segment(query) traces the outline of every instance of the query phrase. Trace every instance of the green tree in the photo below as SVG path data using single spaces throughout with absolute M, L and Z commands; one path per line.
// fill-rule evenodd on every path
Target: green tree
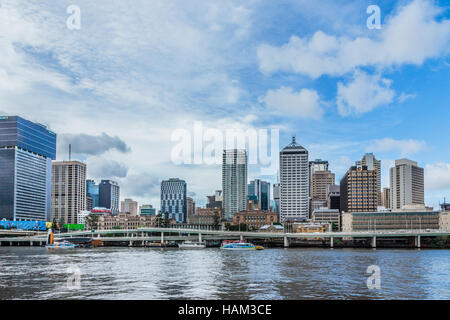
M 221 220 L 219 215 L 216 213 L 214 216 L 213 227 L 216 229 L 218 229 L 219 226 L 221 221 L 219 220 Z
M 98 221 L 99 217 L 98 215 L 90 214 L 85 218 L 87 228 L 96 230 L 98 226 Z

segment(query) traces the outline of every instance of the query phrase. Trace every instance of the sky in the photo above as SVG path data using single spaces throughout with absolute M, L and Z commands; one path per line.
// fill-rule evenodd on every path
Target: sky
M 444 197 L 450 198 L 450 79 L 450 1 L 424 1 L 265 0 L 229 1 L 204 0 L 66 1 L 2 0 L 0 4 L 0 115 L 17 115 L 46 125 L 58 135 L 57 160 L 68 160 L 68 145 L 72 144 L 72 158 L 87 163 L 88 178 L 117 180 L 121 187 L 121 198 L 128 197 L 159 208 L 161 180 L 175 177 L 187 180 L 188 192 L 200 206 L 205 204 L 206 196 L 221 188 L 221 165 L 205 163 L 181 164 L 173 162 L 174 132 L 187 131 L 194 137 L 194 123 L 223 132 L 230 129 L 253 130 L 279 130 L 279 149 L 290 143 L 292 136 L 310 152 L 310 158 L 328 160 L 338 182 L 350 166 L 367 152 L 373 152 L 382 163 L 382 187 L 389 187 L 389 169 L 397 159 L 406 158 L 416 161 L 425 169 L 425 200 L 427 205 L 437 207 Z M 381 28 L 369 29 L 367 7 L 374 4 L 380 7 Z M 260 165 L 249 165 L 249 179 L 260 178 L 273 182 L 277 182 L 277 174 L 261 175 Z M 79 7 L 79 16 L 74 17 L 72 5 Z

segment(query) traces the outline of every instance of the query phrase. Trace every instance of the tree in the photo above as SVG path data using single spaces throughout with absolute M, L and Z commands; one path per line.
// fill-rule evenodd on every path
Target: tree
M 98 215 L 90 214 L 85 218 L 86 224 L 90 229 L 97 229 L 98 225 L 98 221 L 99 217 Z
M 220 216 L 216 213 L 214 216 L 214 220 L 213 225 L 216 230 L 220 224 Z

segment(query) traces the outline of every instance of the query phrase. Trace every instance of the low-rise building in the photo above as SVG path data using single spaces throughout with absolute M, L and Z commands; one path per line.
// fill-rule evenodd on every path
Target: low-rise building
M 243 211 L 235 214 L 234 213 L 233 222 L 234 225 L 245 224 L 251 229 L 258 229 L 265 225 L 270 225 L 278 222 L 278 216 L 275 212 L 259 211 Z
M 279 233 L 283 233 L 284 231 L 284 227 L 280 225 L 263 225 L 259 230 L 259 232 L 267 232 L 272 233 L 276 232 Z
M 214 216 L 218 215 L 221 219 L 222 217 L 222 209 L 220 208 L 203 208 L 197 207 L 196 210 L 196 215 L 203 216 Z
M 341 215 L 338 209 L 337 209 L 320 208 L 313 211 L 312 216 L 312 221 L 318 223 L 330 223 L 333 231 L 340 231 L 341 229 Z
M 125 229 L 134 229 L 146 227 L 152 227 L 156 226 L 157 217 L 152 215 L 136 216 L 130 214 L 124 213 L 120 213 L 117 215 L 100 215 L 98 219 L 97 229 L 100 230 Z
M 191 225 L 211 226 L 213 226 L 216 222 L 219 223 L 220 221 L 221 220 L 216 220 L 217 218 L 213 215 L 193 215 L 188 217 L 188 224 Z
M 449 223 L 448 212 L 428 211 L 402 210 L 404 211 L 366 212 L 342 213 L 342 231 L 346 232 L 359 231 L 392 230 L 406 229 L 419 230 L 431 229 L 436 230 L 449 230 Z
M 305 223 L 299 222 L 294 222 L 292 225 L 292 229 L 294 233 L 314 233 L 321 232 L 321 233 L 330 231 L 331 227 L 331 224 L 327 223 L 303 222 Z
M 450 231 L 450 210 L 448 211 L 446 211 L 440 212 L 439 217 L 439 229 L 445 231 Z

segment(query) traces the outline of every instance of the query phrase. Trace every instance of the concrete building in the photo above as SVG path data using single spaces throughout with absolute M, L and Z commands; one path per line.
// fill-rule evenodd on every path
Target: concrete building
M 257 230 L 265 225 L 270 225 L 279 222 L 277 213 L 262 211 L 245 211 L 234 214 L 233 225 L 246 224 L 250 229 Z
M 263 225 L 259 230 L 259 232 L 277 233 L 283 233 L 284 231 L 284 227 L 280 225 Z
M 378 197 L 378 201 L 377 206 L 381 206 L 381 161 L 376 159 L 373 153 L 366 153 L 363 157 L 361 161 L 357 161 L 356 164 L 357 167 L 367 166 L 368 171 L 369 170 L 373 170 L 376 172 L 377 178 L 376 176 L 377 185 L 376 185 Z
M 187 210 L 186 208 L 187 213 L 187 217 L 195 215 L 196 210 L 195 201 L 190 197 L 186 197 L 186 202 Z
M 329 185 L 327 188 L 327 208 L 330 209 L 338 209 L 340 212 L 340 186 L 338 185 Z
M 311 196 L 312 200 L 318 200 L 327 201 L 327 187 L 335 184 L 335 176 L 333 172 L 327 171 L 316 171 L 312 174 L 311 189 Z
M 87 211 L 80 211 L 77 215 L 77 224 L 81 224 L 85 225 L 86 223 L 86 217 L 90 215 L 91 213 L 92 212 L 85 210 Z
M 207 201 L 206 208 L 213 208 L 211 209 L 218 208 L 222 208 L 223 197 L 222 190 L 216 190 L 214 195 L 210 196 L 207 196 Z
M 280 218 L 282 222 L 288 220 L 305 218 L 309 218 L 309 172 L 308 151 L 297 143 L 294 136 L 291 141 L 293 142 L 280 151 L 280 184 L 281 188 L 280 205 Z
M 82 211 L 86 211 L 86 165 L 78 161 L 56 161 L 52 163 L 52 211 L 51 220 L 56 219 L 56 222 L 62 222 L 65 224 L 76 224 L 78 214 Z
M 331 224 L 333 232 L 334 231 L 340 231 L 341 229 L 341 215 L 338 209 L 334 209 L 322 208 L 321 209 L 317 209 L 313 211 L 312 216 L 312 221 L 316 223 L 327 223 Z
M 215 223 L 220 221 L 213 215 L 193 215 L 188 217 L 188 224 L 190 225 L 209 226 L 214 226 Z
M 0 219 L 19 221 L 49 221 L 51 214 L 51 193 L 52 159 L 56 159 L 56 134 L 43 125 L 29 121 L 17 116 L 0 116 Z
M 259 179 L 255 179 L 248 184 L 248 194 L 249 200 L 251 196 L 257 197 L 256 198 L 256 199 L 259 209 L 265 211 L 269 211 L 270 209 L 270 182 L 263 181 Z
M 376 170 L 369 170 L 367 166 L 352 166 L 347 172 L 341 180 L 340 185 L 340 208 L 342 212 L 372 212 L 377 211 L 378 203 L 377 177 L 378 175 Z
M 234 150 L 224 150 L 223 154 L 222 175 L 223 197 L 223 211 L 224 219 L 228 221 L 233 220 L 234 213 L 245 211 L 247 206 L 248 191 L 247 188 L 247 157 L 246 150 L 232 149 Z
M 133 216 L 139 215 L 138 214 L 138 202 L 128 198 L 123 201 L 121 201 L 120 208 L 121 208 L 120 211 L 122 213 L 127 213 Z
M 390 193 L 390 189 L 388 188 L 383 188 L 381 199 L 381 206 L 385 207 L 383 208 L 389 209 L 391 208 Z
M 402 209 L 402 207 L 406 205 L 417 204 L 421 205 L 424 204 L 424 169 L 419 167 L 418 166 L 417 162 L 406 159 L 395 160 L 395 167 L 390 169 L 390 201 L 392 209 Z
M 99 187 L 99 206 L 102 207 L 107 208 L 111 210 L 113 214 L 119 214 L 120 194 L 120 188 L 117 182 L 110 180 L 101 180 Z
M 329 162 L 321 159 L 317 159 L 309 162 L 309 169 L 310 181 L 312 181 L 312 177 L 315 172 L 320 171 L 328 171 L 329 169 Z
M 168 214 L 168 219 L 174 219 L 178 223 L 185 223 L 187 220 L 187 185 L 185 181 L 180 179 L 174 178 L 170 178 L 172 179 L 161 181 L 161 214 Z
M 203 216 L 217 216 L 221 218 L 222 218 L 223 214 L 222 213 L 222 209 L 220 208 L 203 208 L 197 207 L 196 210 L 196 215 Z
M 393 212 L 386 211 L 380 212 L 365 212 L 343 213 L 342 216 L 342 231 L 346 232 L 357 231 L 393 230 L 405 229 L 420 230 L 430 229 L 435 230 L 447 230 L 448 224 L 448 214 L 444 212 L 433 211 L 422 207 L 422 210 L 401 210 Z

